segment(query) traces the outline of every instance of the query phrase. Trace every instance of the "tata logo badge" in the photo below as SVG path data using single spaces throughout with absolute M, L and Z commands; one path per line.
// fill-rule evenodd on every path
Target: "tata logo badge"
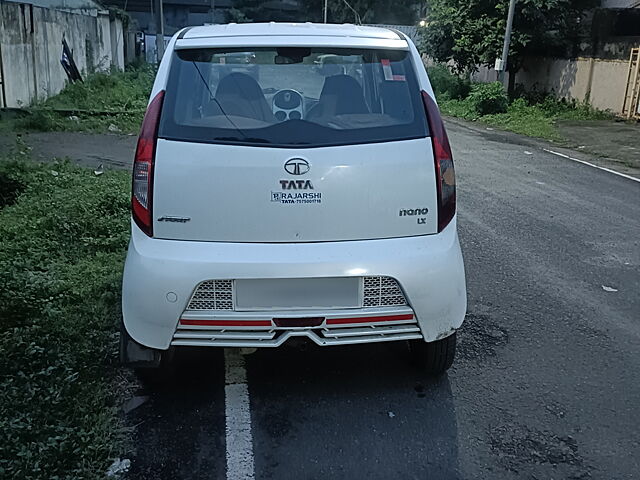
M 293 158 L 286 161 L 284 168 L 286 172 L 292 175 L 303 175 L 310 171 L 310 167 L 309 162 L 301 158 Z

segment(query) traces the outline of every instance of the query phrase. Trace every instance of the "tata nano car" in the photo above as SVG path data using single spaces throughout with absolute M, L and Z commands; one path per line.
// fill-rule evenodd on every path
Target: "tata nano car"
M 125 362 L 137 366 L 157 365 L 176 347 L 278 347 L 293 337 L 304 337 L 320 346 L 351 345 L 375 342 L 408 341 L 414 357 L 429 373 L 439 374 L 451 366 L 455 352 L 456 332 L 465 317 L 466 297 L 464 267 L 456 229 L 456 197 L 454 167 L 449 143 L 420 54 L 409 38 L 395 30 L 347 25 L 286 24 L 275 23 L 204 26 L 183 29 L 172 38 L 160 65 L 138 141 L 133 170 L 131 239 L 124 274 L 121 354 Z M 251 61 L 238 66 L 238 55 Z

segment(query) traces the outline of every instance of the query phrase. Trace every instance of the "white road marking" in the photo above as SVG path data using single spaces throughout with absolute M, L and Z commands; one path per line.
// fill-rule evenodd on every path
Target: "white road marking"
M 544 148 L 543 149 L 544 151 L 567 159 L 590 166 L 622 177 L 638 182 L 640 182 L 640 179 L 635 177 L 618 172 L 614 170 L 599 166 L 586 161 L 574 158 L 567 155 Z
M 227 480 L 247 480 L 255 478 L 252 434 L 251 427 L 250 405 L 244 357 L 239 349 L 224 348 L 225 364 L 225 405 L 226 427 L 226 448 Z

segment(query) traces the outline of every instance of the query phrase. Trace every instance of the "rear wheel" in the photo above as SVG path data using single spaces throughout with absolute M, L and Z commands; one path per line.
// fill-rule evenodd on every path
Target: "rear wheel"
M 121 322 L 120 337 L 120 360 L 123 365 L 127 367 L 133 368 L 139 378 L 145 383 L 157 383 L 171 374 L 171 369 L 174 352 L 173 348 L 166 350 L 160 350 L 146 347 L 136 342 L 128 333 L 123 322 Z
M 426 342 L 422 340 L 409 340 L 409 346 L 412 360 L 414 364 L 427 373 L 431 375 L 440 375 L 449 369 L 453 363 L 455 355 L 456 343 L 456 332 L 445 338 L 431 342 Z

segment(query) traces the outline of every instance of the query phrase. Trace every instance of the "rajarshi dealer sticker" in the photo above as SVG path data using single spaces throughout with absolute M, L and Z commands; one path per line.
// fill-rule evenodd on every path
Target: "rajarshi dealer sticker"
M 319 192 L 277 192 L 271 191 L 271 201 L 283 204 L 320 204 L 322 201 L 322 194 Z

